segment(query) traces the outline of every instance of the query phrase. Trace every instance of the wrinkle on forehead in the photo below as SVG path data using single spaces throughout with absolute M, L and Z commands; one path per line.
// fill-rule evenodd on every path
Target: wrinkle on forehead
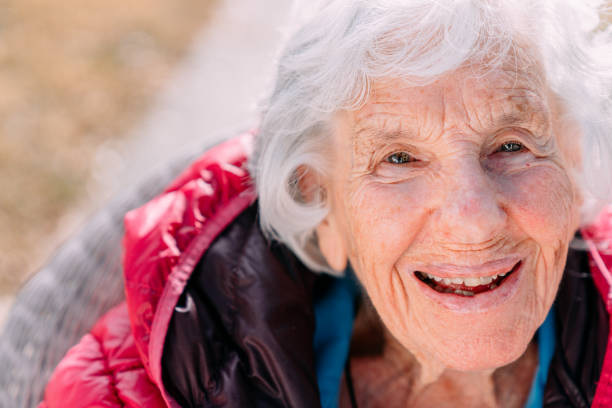
M 448 75 L 429 85 L 419 87 L 415 87 L 400 80 L 381 81 L 374 84 L 370 98 L 362 108 L 351 113 L 353 145 L 356 154 L 365 153 L 371 150 L 373 144 L 383 144 L 406 139 L 416 143 L 427 143 L 435 141 L 443 134 L 450 131 L 468 132 L 476 134 L 489 135 L 500 129 L 514 127 L 526 128 L 544 143 L 549 139 L 552 121 L 543 77 L 538 70 L 517 72 L 505 70 L 496 71 L 480 77 L 475 77 L 469 73 L 459 71 Z

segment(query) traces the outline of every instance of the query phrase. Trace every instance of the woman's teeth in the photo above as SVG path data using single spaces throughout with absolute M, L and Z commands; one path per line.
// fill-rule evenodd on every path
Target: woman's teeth
M 495 275 L 479 277 L 440 277 L 416 270 L 415 274 L 419 279 L 438 292 L 445 293 L 450 293 L 462 296 L 473 296 L 477 294 L 495 289 L 511 274 L 520 267 L 520 260 L 510 271 Z
M 452 284 L 463 285 L 470 287 L 474 287 L 482 285 L 487 285 L 494 281 L 499 277 L 504 277 L 507 273 L 496 275 L 484 277 L 470 277 L 462 278 L 458 277 L 450 278 L 443 278 L 429 274 L 423 273 L 427 278 L 432 279 L 443 284 L 448 285 Z

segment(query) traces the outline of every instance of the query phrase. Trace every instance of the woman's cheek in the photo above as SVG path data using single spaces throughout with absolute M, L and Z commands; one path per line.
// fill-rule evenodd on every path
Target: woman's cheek
M 499 189 L 502 193 L 507 211 L 510 217 L 518 222 L 520 227 L 529 235 L 534 237 L 543 236 L 565 240 L 569 230 L 574 215 L 575 199 L 570 179 L 564 171 L 553 165 L 541 164 L 510 175 L 499 177 Z
M 570 179 L 567 174 L 556 166 L 543 164 L 515 174 L 504 180 L 503 191 L 507 192 L 505 196 L 507 203 L 510 219 L 517 223 L 517 227 L 530 239 L 534 241 L 539 249 L 535 278 L 536 292 L 540 301 L 546 304 L 550 303 L 556 292 L 557 285 L 552 283 L 560 280 L 565 262 L 565 256 L 568 244 L 574 233 L 577 226 L 573 221 L 577 215 L 575 197 Z
M 409 247 L 414 237 L 419 231 L 419 226 L 426 211 L 427 194 L 422 183 L 417 180 L 391 184 L 387 184 L 376 182 L 366 182 L 360 185 L 350 194 L 348 219 L 352 220 L 351 230 L 352 242 L 351 246 L 353 254 L 369 269 L 376 267 L 378 269 L 383 266 L 387 269 L 393 266 L 397 260 Z

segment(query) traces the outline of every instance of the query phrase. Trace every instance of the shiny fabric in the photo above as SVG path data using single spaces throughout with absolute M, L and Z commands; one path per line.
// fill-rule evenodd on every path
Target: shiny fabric
M 312 296 L 315 276 L 282 246 L 268 244 L 255 221 L 257 210 L 253 205 L 246 211 L 214 242 L 198 265 L 177 306 L 168 330 L 163 359 L 164 381 L 169 391 L 183 407 L 214 406 L 242 407 L 251 406 L 284 407 L 317 407 L 319 399 L 314 362 L 313 341 L 315 322 L 312 306 Z
M 51 378 L 41 407 L 163 407 L 194 406 L 203 402 L 207 406 L 319 406 L 313 352 L 313 299 L 317 291 L 311 272 L 305 270 L 282 248 L 268 245 L 256 228 L 255 195 L 244 166 L 251 147 L 252 134 L 244 134 L 213 149 L 193 164 L 159 197 L 126 215 L 124 271 L 126 283 L 126 302 L 111 311 L 68 353 Z M 560 288 L 557 304 L 559 313 L 557 351 L 553 359 L 545 396 L 545 406 L 607 406 L 612 400 L 612 347 L 609 335 L 610 290 L 612 255 L 593 249 L 590 254 L 570 252 L 567 271 Z M 612 241 L 612 227 L 588 231 L 587 238 Z M 597 225 L 612 226 L 611 213 Z
M 51 376 L 41 408 L 102 406 L 109 407 L 176 407 L 180 406 L 166 392 L 161 377 L 161 358 L 168 325 L 178 299 L 195 266 L 213 240 L 241 213 L 254 202 L 255 196 L 245 165 L 252 146 L 253 133 L 246 133 L 212 148 L 193 163 L 158 197 L 141 207 L 131 211 L 125 216 L 124 259 L 126 302 L 103 317 L 93 330 L 68 352 Z
M 83 337 L 79 344 L 71 349 L 57 367 L 48 384 L 45 394 L 45 400 L 40 404 L 40 408 L 64 407 L 68 408 L 79 407 L 163 407 L 165 404 L 159 389 L 150 380 L 146 373 L 134 341 L 131 329 L 126 306 L 124 302 L 110 311 L 98 321 L 90 333 Z

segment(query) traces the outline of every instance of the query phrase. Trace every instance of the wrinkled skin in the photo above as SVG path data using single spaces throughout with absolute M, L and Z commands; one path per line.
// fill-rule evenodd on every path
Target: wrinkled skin
M 341 271 L 349 261 L 390 334 L 418 361 L 421 385 L 430 384 L 452 372 L 469 371 L 489 384 L 492 371 L 518 359 L 525 351 L 552 304 L 563 273 L 568 246 L 579 224 L 580 195 L 572 173 L 579 164 L 579 135 L 562 116 L 559 105 L 534 65 L 516 72 L 514 62 L 481 76 L 466 67 L 418 88 L 397 79 L 373 83 L 371 96 L 361 110 L 337 113 L 330 159 L 332 170 L 324 183 L 331 211 L 317 229 L 319 245 L 330 266 Z M 449 274 L 462 277 L 489 273 L 486 266 L 501 259 L 520 259 L 522 267 L 510 294 L 496 296 L 507 283 L 488 293 L 489 302 L 476 301 L 482 295 L 462 299 L 458 306 L 438 299 L 442 296 L 458 298 L 455 294 L 431 296 L 432 290 L 416 278 L 414 271 L 441 265 Z M 511 149 L 504 143 L 518 143 Z

